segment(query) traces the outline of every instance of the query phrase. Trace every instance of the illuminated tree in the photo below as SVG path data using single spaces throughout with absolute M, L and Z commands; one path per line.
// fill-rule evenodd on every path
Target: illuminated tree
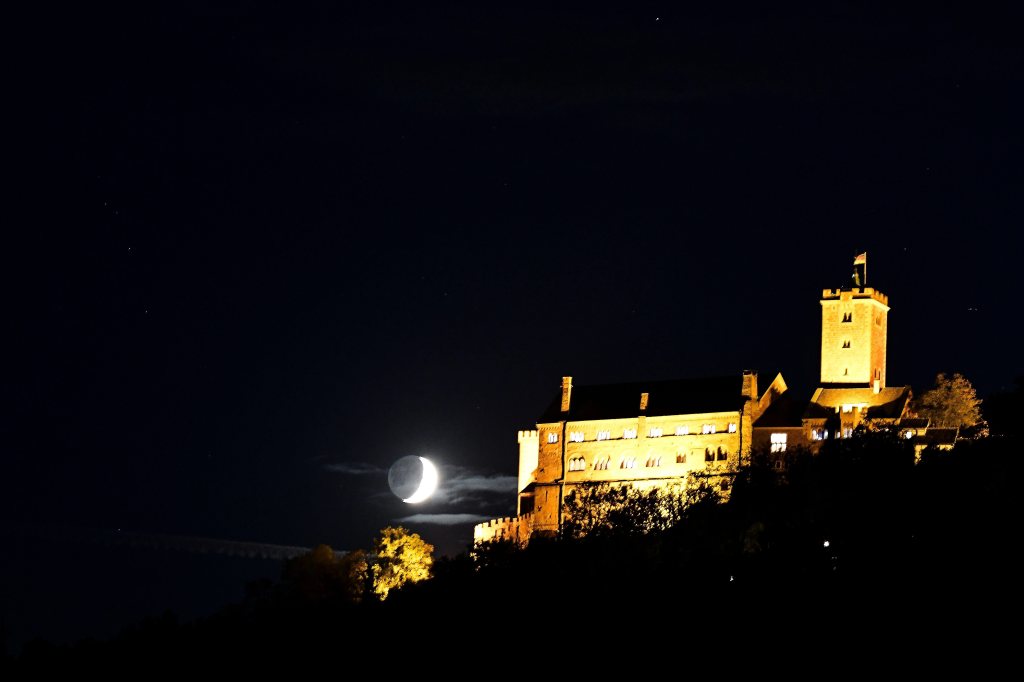
M 929 418 L 933 427 L 973 427 L 981 422 L 980 406 L 982 402 L 977 396 L 974 388 L 968 380 L 958 373 L 949 378 L 941 372 L 936 378 L 935 387 L 925 392 L 917 402 L 916 411 L 920 416 Z
M 374 568 L 374 591 L 382 600 L 387 598 L 389 591 L 402 587 L 407 582 L 418 582 L 429 578 L 433 561 L 434 546 L 425 542 L 418 534 L 410 532 L 402 527 L 387 527 L 382 529 L 379 538 L 373 543 L 377 558 L 377 563 Z
M 613 535 L 619 536 L 642 535 L 667 529 L 678 523 L 688 505 L 692 503 L 689 490 L 685 493 L 677 489 L 650 488 L 645 490 L 626 485 L 612 485 L 605 483 L 574 487 L 565 497 L 565 521 L 563 525 L 563 535 L 570 538 L 580 538 L 588 536 Z

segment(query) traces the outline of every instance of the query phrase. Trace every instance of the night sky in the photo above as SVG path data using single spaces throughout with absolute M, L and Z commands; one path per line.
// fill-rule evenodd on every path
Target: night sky
M 888 384 L 927 388 L 937 371 L 962 371 L 985 396 L 1021 376 L 1017 274 L 1021 255 L 1024 96 L 1019 14 L 932 5 L 884 15 L 835 2 L 784 11 L 731 4 L 691 10 L 673 2 L 554 10 L 476 3 L 394 5 L 203 3 L 177 2 L 163 10 L 82 8 L 24 19 L 8 95 L 11 192 L 5 200 L 5 355 L 0 523 L 110 529 L 344 549 L 366 546 L 378 528 L 417 513 L 441 522 L 513 513 L 518 429 L 531 428 L 566 374 L 581 384 L 761 371 L 764 383 L 781 370 L 793 390 L 809 396 L 817 379 L 821 289 L 847 283 L 854 254 L 868 251 L 869 283 L 891 296 Z M 386 467 L 408 454 L 431 456 L 443 470 L 441 496 L 413 509 L 387 492 Z M 471 542 L 471 526 L 404 521 L 449 554 Z

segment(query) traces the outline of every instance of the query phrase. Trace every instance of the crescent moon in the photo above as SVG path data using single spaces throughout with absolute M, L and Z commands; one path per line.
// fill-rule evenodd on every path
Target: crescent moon
M 410 497 L 403 499 L 404 502 L 412 504 L 422 502 L 431 496 L 436 490 L 439 480 L 438 471 L 431 461 L 423 457 L 419 457 L 423 468 L 421 480 L 417 489 Z

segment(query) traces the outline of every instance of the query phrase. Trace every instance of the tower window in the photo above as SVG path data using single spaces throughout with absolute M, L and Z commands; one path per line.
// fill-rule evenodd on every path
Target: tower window
M 610 461 L 610 457 L 604 457 L 596 460 L 595 459 L 594 468 L 595 471 L 602 470 L 608 470 Z
M 571 458 L 568 463 L 568 467 L 569 471 L 584 471 L 586 468 L 586 463 L 583 457 Z
M 785 452 L 787 445 L 787 433 L 772 433 L 770 437 L 771 444 L 770 449 L 771 452 Z
M 851 343 L 849 340 L 845 340 L 847 341 L 844 341 L 842 347 L 845 349 L 847 349 L 851 347 Z
M 558 443 L 558 436 L 557 432 L 551 432 L 547 433 L 547 443 Z
M 843 314 L 842 322 L 845 323 L 852 323 L 852 312 L 848 312 Z
M 623 438 L 628 439 L 633 439 L 637 438 L 637 429 L 633 428 L 634 429 L 625 429 L 624 431 Z

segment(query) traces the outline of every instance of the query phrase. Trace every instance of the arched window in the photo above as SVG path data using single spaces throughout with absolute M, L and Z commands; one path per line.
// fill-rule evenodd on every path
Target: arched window
M 676 463 L 679 464 L 685 464 L 687 461 L 687 457 L 686 453 L 679 453 L 676 457 Z
M 606 456 L 606 457 L 599 458 L 595 461 L 594 466 L 594 471 L 599 471 L 608 470 L 610 462 L 610 458 Z
M 575 458 L 571 458 L 568 463 L 568 467 L 569 471 L 584 471 L 586 468 L 586 463 L 585 458 L 581 457 L 577 457 Z
M 718 447 L 717 452 L 717 461 L 724 461 L 728 459 L 728 454 L 722 447 Z
M 651 468 L 656 467 L 660 467 L 662 460 L 661 456 L 652 455 L 648 457 L 646 463 L 646 467 Z
M 627 456 L 622 458 L 620 462 L 620 469 L 633 469 L 637 468 L 637 463 L 636 458 L 631 456 Z

